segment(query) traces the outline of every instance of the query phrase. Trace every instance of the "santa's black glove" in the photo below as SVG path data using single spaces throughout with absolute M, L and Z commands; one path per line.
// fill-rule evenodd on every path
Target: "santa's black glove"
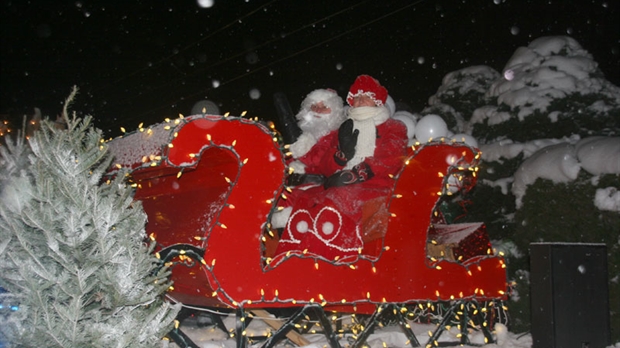
M 324 188 L 334 187 L 338 187 L 352 184 L 366 181 L 375 176 L 369 165 L 363 162 L 353 167 L 351 170 L 343 170 L 336 173 L 332 175 L 325 181 Z
M 323 184 L 325 180 L 325 176 L 318 174 L 304 174 L 292 173 L 287 177 L 286 184 L 288 186 L 297 186 L 307 184 L 315 184 L 319 185 Z
M 355 149 L 359 133 L 359 130 L 353 130 L 353 119 L 349 119 L 344 122 L 340 125 L 338 132 L 338 139 L 339 141 L 338 150 L 333 157 L 337 164 L 344 166 L 353 157 L 355 153 Z

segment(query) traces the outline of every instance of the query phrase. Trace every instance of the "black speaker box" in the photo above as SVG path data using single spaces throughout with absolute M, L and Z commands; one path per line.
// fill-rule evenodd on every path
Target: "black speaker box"
M 531 243 L 530 248 L 531 316 L 531 333 L 533 341 L 532 348 L 603 348 L 610 345 L 609 299 L 606 244 Z

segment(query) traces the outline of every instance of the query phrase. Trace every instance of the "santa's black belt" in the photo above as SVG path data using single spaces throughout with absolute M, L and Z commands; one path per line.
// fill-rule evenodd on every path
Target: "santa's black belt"
M 325 180 L 325 176 L 318 174 L 301 174 L 293 173 L 288 176 L 286 184 L 289 186 L 295 186 L 307 184 L 323 184 Z

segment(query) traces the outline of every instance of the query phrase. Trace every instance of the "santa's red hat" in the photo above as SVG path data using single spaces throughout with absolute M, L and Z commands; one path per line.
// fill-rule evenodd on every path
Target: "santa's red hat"
M 368 75 L 359 75 L 356 79 L 350 89 L 347 96 L 347 103 L 351 106 L 353 102 L 353 98 L 362 95 L 367 95 L 374 101 L 377 106 L 381 106 L 385 104 L 388 94 L 387 89 L 380 84 L 377 80 L 372 77 Z

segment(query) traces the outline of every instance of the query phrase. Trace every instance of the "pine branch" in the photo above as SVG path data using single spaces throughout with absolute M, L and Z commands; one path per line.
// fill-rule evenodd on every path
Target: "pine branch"
M 146 216 L 139 203 L 133 202 L 131 188 L 125 185 L 123 173 L 105 183 L 100 182 L 113 160 L 107 153 L 107 146 L 101 142 L 101 132 L 91 127 L 91 118 L 70 117 L 67 108 L 77 93 L 74 88 L 62 112 L 68 128 L 60 131 L 48 119 L 41 122 L 41 129 L 33 134 L 28 143 L 23 142 L 0 148 L 0 171 L 0 285 L 9 290 L 11 297 L 20 301 L 20 312 L 12 315 L 0 331 L 12 340 L 28 346 L 47 347 L 151 347 L 170 330 L 179 307 L 172 307 L 164 301 L 163 295 L 170 284 L 168 271 L 151 253 L 152 249 L 144 245 Z

